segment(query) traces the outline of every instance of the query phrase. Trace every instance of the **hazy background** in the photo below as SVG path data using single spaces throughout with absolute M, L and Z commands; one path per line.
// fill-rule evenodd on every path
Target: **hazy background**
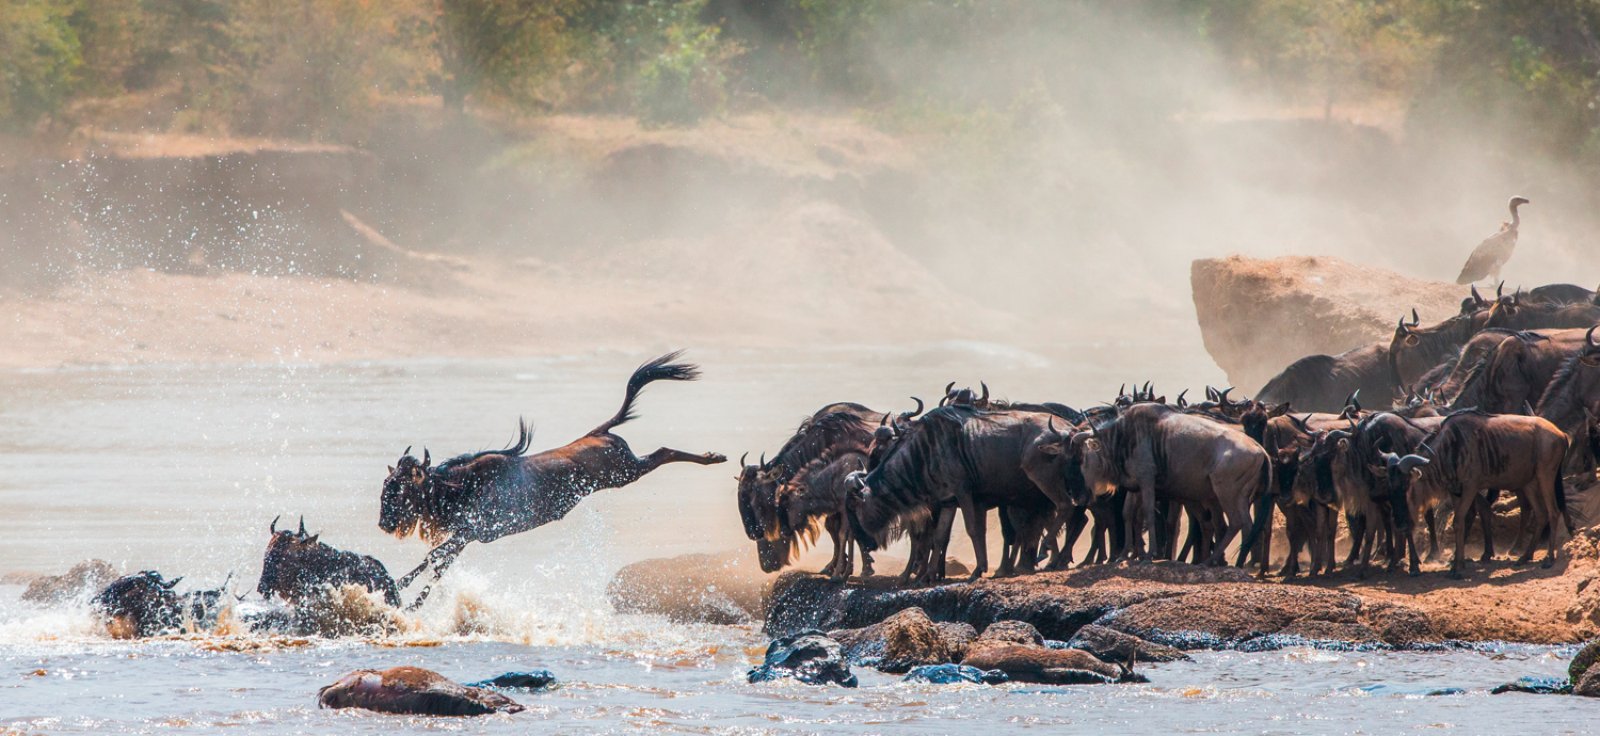
M 1153 379 L 1167 394 L 1225 380 L 1200 345 L 1188 283 L 1190 260 L 1231 254 L 1329 254 L 1429 279 L 1452 280 L 1469 250 L 1498 227 L 1511 194 L 1529 196 L 1519 250 L 1504 274 L 1514 284 L 1600 280 L 1592 233 L 1600 222 L 1600 3 L 1584 0 L 1106 0 L 9 0 L 0 12 L 0 314 L 1 418 L 0 500 L 34 519 L 0 553 L 41 568 L 68 537 L 74 558 L 101 550 L 126 564 L 184 558 L 198 544 L 259 533 L 273 514 L 308 510 L 338 540 L 403 565 L 421 550 L 386 547 L 373 527 L 379 472 L 404 445 L 430 443 L 436 456 L 501 444 L 520 412 L 542 421 L 538 447 L 556 445 L 610 414 L 628 368 L 678 346 L 708 364 L 704 385 L 653 389 L 638 433 L 694 451 L 774 450 L 803 415 L 832 400 L 860 400 L 885 408 L 913 393 L 932 398 L 945 381 L 989 381 L 1003 397 L 1088 403 L 1110 398 L 1119 382 Z M 664 511 L 682 511 L 706 537 L 737 539 L 730 471 L 674 468 L 622 501 L 639 523 L 614 532 L 629 540 Z M 546 370 L 470 360 L 568 360 L 579 366 L 554 384 L 522 379 Z M 226 553 L 229 570 L 256 558 L 255 537 Z M 77 441 L 98 425 L 118 428 L 104 449 Z M 512 565 L 529 547 L 497 547 L 493 558 Z M 294 378 L 310 364 L 322 372 L 311 388 Z

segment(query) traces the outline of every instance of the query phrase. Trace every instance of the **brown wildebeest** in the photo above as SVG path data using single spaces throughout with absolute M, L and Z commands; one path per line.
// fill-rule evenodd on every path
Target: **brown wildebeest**
M 1068 482 L 1076 487 L 1074 496 L 1081 499 L 1090 493 L 1103 494 L 1121 486 L 1137 487 L 1139 492 L 1129 495 L 1128 506 L 1140 505 L 1140 513 L 1126 513 L 1128 554 L 1149 560 L 1141 535 L 1141 526 L 1155 532 L 1157 497 L 1216 508 L 1226 526 L 1210 553 L 1208 564 L 1223 565 L 1225 548 L 1237 534 L 1249 527 L 1238 557 L 1241 564 L 1270 515 L 1266 503 L 1270 496 L 1271 463 L 1264 448 L 1238 430 L 1158 404 L 1131 405 L 1119 418 L 1100 427 L 1075 434 L 1066 444 Z M 1251 525 L 1252 502 L 1259 507 Z
M 1597 455 L 1596 446 L 1600 439 L 1593 430 L 1595 417 L 1600 415 L 1600 342 L 1595 341 L 1596 326 L 1585 332 L 1585 345 L 1562 366 L 1551 379 L 1539 401 L 1535 414 L 1550 421 L 1567 434 L 1573 443 L 1573 451 L 1569 452 L 1566 473 L 1592 472 Z
M 398 582 L 400 589 L 406 589 L 423 571 L 432 568 L 436 582 L 467 544 L 475 541 L 486 543 L 562 519 L 584 498 L 600 489 L 624 487 L 664 464 L 682 462 L 709 465 L 727 461 L 718 453 L 695 454 L 663 447 L 641 458 L 633 454 L 625 441 L 611 430 L 633 418 L 633 404 L 643 387 L 656 380 L 690 381 L 699 377 L 696 365 L 675 362 L 682 352 L 672 352 L 641 365 L 629 378 L 621 407 L 613 417 L 580 438 L 561 447 L 526 456 L 531 439 L 527 424 L 520 423 L 518 440 L 508 449 L 465 454 L 433 466 L 426 451 L 421 462 L 405 453 L 384 481 L 379 528 L 402 539 L 415 533 L 435 545 L 421 564 Z M 427 598 L 431 582 L 410 607 L 415 609 Z
M 811 477 L 807 470 L 820 470 L 814 463 L 830 464 L 837 456 L 852 454 L 864 459 L 874 436 L 874 425 L 884 425 L 891 416 L 848 401 L 827 405 L 803 421 L 769 463 L 764 455 L 756 465 L 746 465 L 741 457 L 742 471 L 735 477 L 738 482 L 737 500 L 745 533 L 757 545 L 758 559 L 764 572 L 776 572 L 789 564 L 798 545 L 815 534 L 814 524 L 820 520 L 834 536 L 834 563 L 848 558 L 850 532 L 842 517 L 847 488 L 827 486 L 827 481 L 843 479 L 833 473 Z M 854 563 L 840 571 L 833 563 L 823 570 L 824 574 L 849 576 Z M 900 414 L 900 421 L 907 421 L 921 412 L 921 401 L 917 410 Z M 870 574 L 871 557 L 863 548 L 864 574 Z M 780 490 L 787 503 L 780 510 Z
M 1383 466 L 1372 471 L 1383 473 L 1395 513 L 1407 515 L 1396 519 L 1397 527 L 1409 531 L 1412 515 L 1406 507 L 1416 507 L 1418 498 L 1432 497 L 1453 501 L 1456 508 L 1456 545 L 1449 575 L 1459 579 L 1465 562 L 1466 518 L 1473 503 L 1488 489 L 1514 489 L 1525 498 L 1524 508 L 1535 521 L 1534 542 L 1529 543 L 1518 562 L 1530 561 L 1541 524 L 1549 531 L 1547 554 L 1541 566 L 1549 569 L 1555 560 L 1559 518 L 1571 536 L 1572 524 L 1566 508 L 1561 469 L 1569 438 L 1546 419 L 1515 415 L 1492 415 L 1475 411 L 1460 411 L 1445 418 L 1437 429 L 1417 446 L 1422 454 L 1385 453 Z M 1414 540 L 1410 547 L 1410 569 L 1413 576 L 1420 571 Z
M 1297 360 L 1272 379 L 1257 393 L 1256 400 L 1269 404 L 1290 403 L 1298 411 L 1338 412 L 1344 409 L 1346 397 L 1358 391 L 1369 400 L 1387 406 L 1395 391 L 1389 361 L 1389 341 L 1381 341 L 1347 351 L 1338 355 L 1311 355 Z
M 269 538 L 257 591 L 264 598 L 276 596 L 291 603 L 297 603 L 330 589 L 347 585 L 357 585 L 382 596 L 388 605 L 398 607 L 400 600 L 397 586 L 382 563 L 370 556 L 337 549 L 319 540 L 319 535 L 308 535 L 302 518 L 297 532 L 276 529 L 276 517 L 269 527 Z
M 1453 398 L 1452 407 L 1457 409 L 1474 408 L 1494 413 L 1514 413 L 1524 411 L 1526 406 L 1538 401 L 1558 369 L 1586 345 L 1586 331 L 1582 329 L 1553 330 L 1518 333 L 1502 341 L 1465 383 L 1461 392 Z

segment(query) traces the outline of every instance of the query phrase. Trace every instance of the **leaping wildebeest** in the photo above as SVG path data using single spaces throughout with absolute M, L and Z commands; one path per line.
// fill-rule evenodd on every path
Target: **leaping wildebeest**
M 464 454 L 433 466 L 426 450 L 420 462 L 406 450 L 383 483 L 379 528 L 402 539 L 414 533 L 434 545 L 421 564 L 398 581 L 398 588 L 406 589 L 424 570 L 432 568 L 435 583 L 469 542 L 487 543 L 559 520 L 594 491 L 625 486 L 666 463 L 683 462 L 710 465 L 727 461 L 718 453 L 696 454 L 664 447 L 639 458 L 612 429 L 634 418 L 633 404 L 642 388 L 657 380 L 688 381 L 698 379 L 698 366 L 676 362 L 682 351 L 665 354 L 638 367 L 628 381 L 622 405 L 615 415 L 583 436 L 559 448 L 528 455 L 531 434 L 526 424 L 519 422 L 519 438 L 507 449 Z M 419 607 L 431 589 L 432 582 L 421 591 L 411 608 Z

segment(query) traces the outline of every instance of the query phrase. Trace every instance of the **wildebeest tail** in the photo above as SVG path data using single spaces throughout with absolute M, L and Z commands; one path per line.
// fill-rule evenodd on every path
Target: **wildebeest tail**
M 1259 473 L 1259 491 L 1253 522 L 1241 543 L 1239 550 L 1238 563 L 1242 564 L 1249 552 L 1255 545 L 1257 540 L 1271 519 L 1275 495 L 1271 477 L 1271 459 L 1263 459 Z M 1268 563 L 1264 558 L 1261 565 L 1265 568 Z M 1270 555 L 1269 549 L 1264 555 Z
M 681 357 L 683 351 L 679 350 L 664 355 L 645 363 L 635 370 L 627 384 L 624 400 L 618 412 L 603 424 L 591 431 L 590 435 L 604 434 L 618 426 L 636 418 L 633 408 L 633 403 L 642 389 L 650 383 L 659 380 L 691 381 L 699 378 L 699 368 L 694 364 L 673 362 Z

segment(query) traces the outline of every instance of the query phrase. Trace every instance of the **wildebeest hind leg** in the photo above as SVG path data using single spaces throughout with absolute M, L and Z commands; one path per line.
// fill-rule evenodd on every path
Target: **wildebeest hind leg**
M 719 453 L 709 453 L 695 454 L 663 447 L 656 450 L 641 460 L 640 474 L 646 473 L 664 464 L 676 462 L 685 462 L 703 465 L 710 465 L 725 462 L 727 458 Z
M 406 611 L 414 611 L 421 607 L 431 592 L 432 588 L 439 580 L 469 542 L 458 537 L 453 537 L 429 553 L 429 558 L 433 557 L 435 553 L 442 552 L 433 567 L 433 575 L 428 584 L 422 589 L 414 602 L 407 607 Z

